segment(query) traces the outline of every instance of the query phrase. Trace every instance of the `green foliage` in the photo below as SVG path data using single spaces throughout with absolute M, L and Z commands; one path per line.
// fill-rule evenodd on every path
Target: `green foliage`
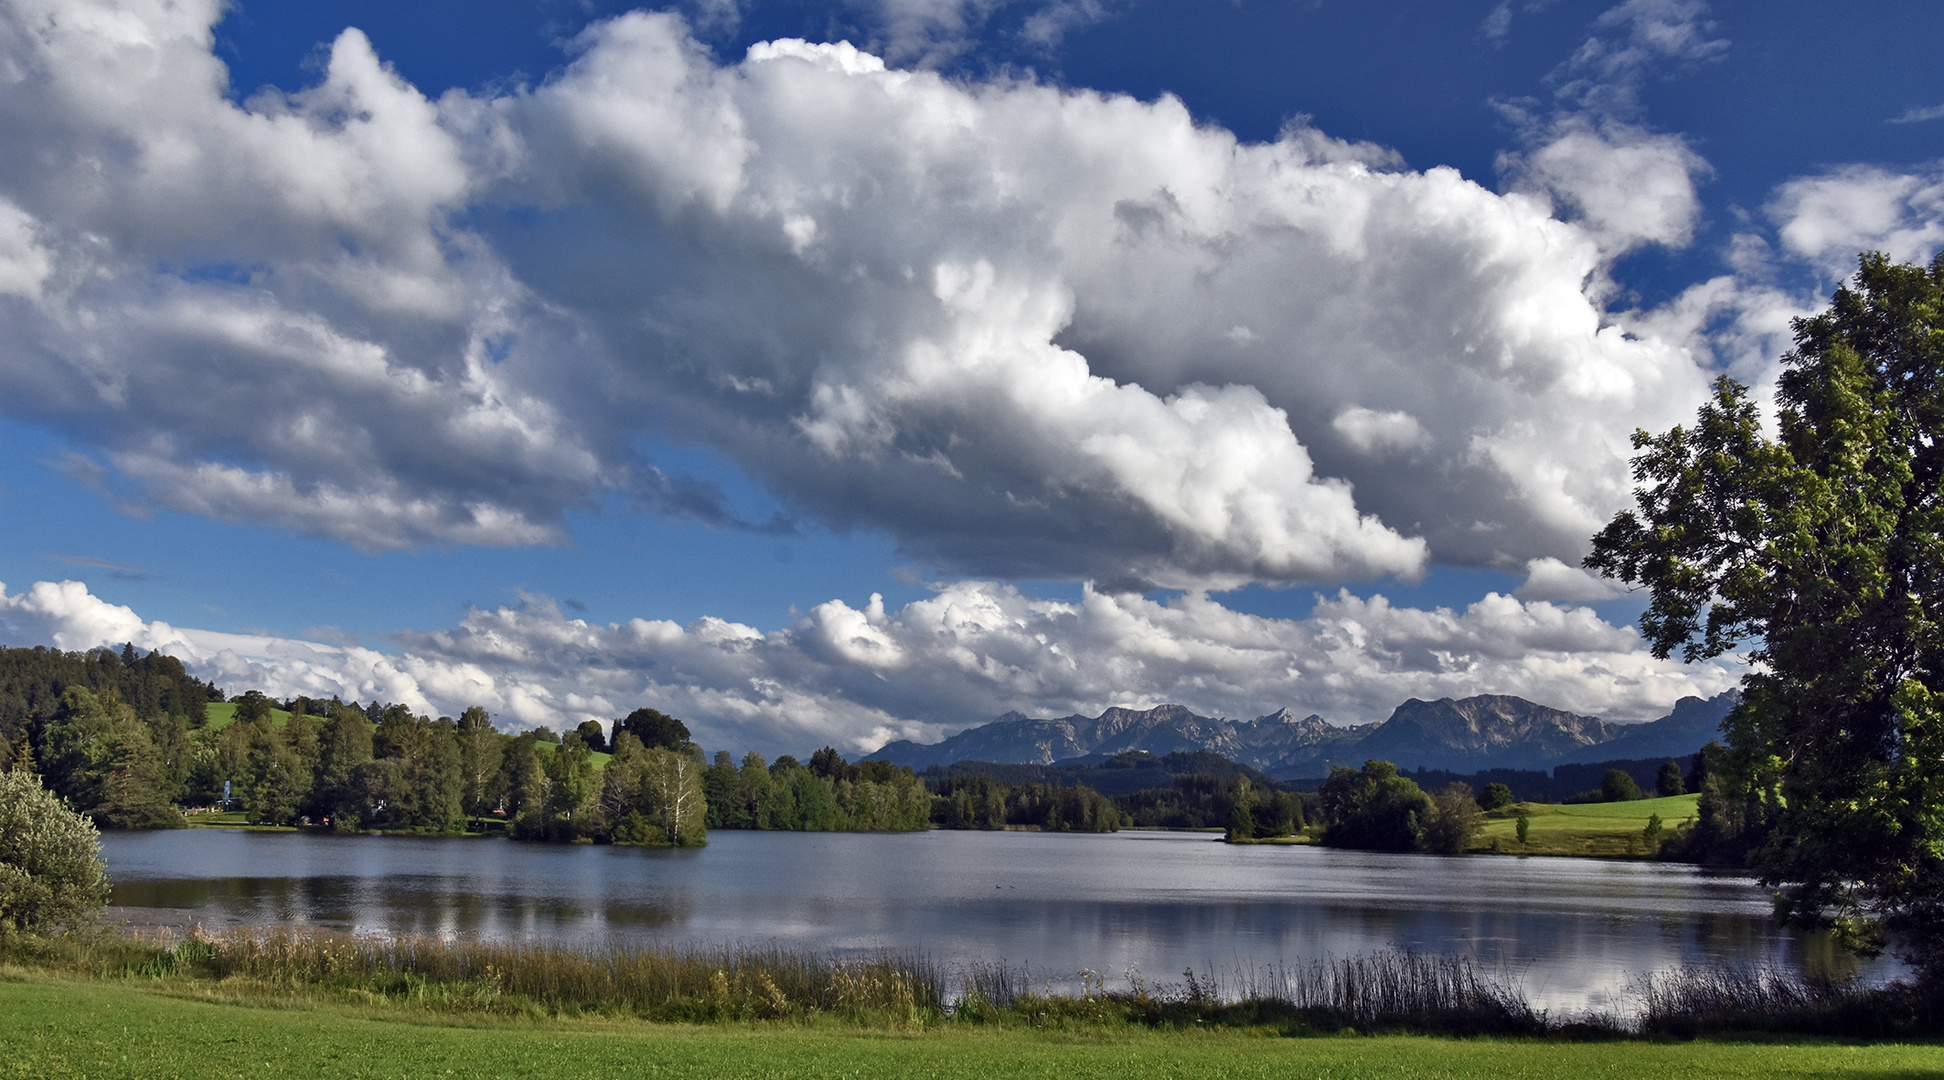
M 1611 802 L 1635 801 L 1644 797 L 1639 786 L 1629 774 L 1619 769 L 1612 769 L 1607 772 L 1602 781 L 1600 792 L 1602 801 Z
M 623 732 L 633 734 L 647 750 L 658 747 L 681 751 L 693 750 L 692 736 L 687 726 L 677 719 L 653 708 L 643 707 L 635 710 L 626 717 L 615 722 L 612 735 L 616 741 Z
M 189 676 L 178 659 L 157 653 L 139 657 L 131 646 L 118 651 L 103 649 L 72 653 L 50 648 L 0 648 L 0 742 L 9 745 L 8 758 L 21 740 L 36 741 L 40 728 L 61 710 L 67 690 L 78 686 L 102 699 L 111 693 L 146 724 L 157 725 L 166 716 L 185 732 L 204 725 L 206 703 L 223 698 L 213 686 Z M 163 752 L 165 766 L 176 764 L 169 752 L 171 741 L 152 731 L 152 739 Z
M 1433 802 L 1414 782 L 1399 776 L 1395 764 L 1371 759 L 1359 770 L 1335 767 L 1319 790 L 1320 809 L 1325 825 L 1321 840 L 1327 846 L 1386 851 L 1416 851 L 1423 845 L 1424 821 L 1432 814 Z
M 99 837 L 91 821 L 69 809 L 29 770 L 0 772 L 0 930 L 40 931 L 86 923 L 109 898 L 109 882 L 99 854 Z
M 991 776 L 966 775 L 948 778 L 938 786 L 935 796 L 932 820 L 943 828 L 958 830 L 1001 830 L 1008 824 L 1008 796 L 1013 788 Z
M 535 762 L 542 774 L 542 782 L 533 786 L 530 776 L 521 808 L 511 825 L 512 835 L 520 839 L 562 841 L 593 837 L 601 823 L 594 813 L 601 788 L 590 750 L 577 733 L 569 733 L 552 753 L 536 756 Z
M 1773 762 L 1757 767 L 1750 754 L 1731 750 L 1712 740 L 1697 755 L 1683 785 L 1698 796 L 1696 818 L 1662 842 L 1662 857 L 1673 860 L 1744 868 L 1754 862 L 1770 833 L 1771 824 L 1779 808 Z
M 932 814 L 932 798 L 914 772 L 882 761 L 846 762 L 835 749 L 826 747 L 812 755 L 813 769 L 786 755 L 770 766 L 760 754 L 748 753 L 737 770 L 726 753 L 719 753 L 703 778 L 711 828 L 801 831 L 913 831 L 927 828 Z
M 1062 832 L 1115 832 L 1123 825 L 1123 817 L 1113 801 L 1086 786 L 1066 786 L 1055 783 L 1026 783 L 1004 784 L 989 776 L 963 775 L 946 779 L 927 800 L 930 820 L 947 829 L 997 830 L 1008 826 Z
M 1798 923 L 1833 926 L 1852 946 L 1873 952 L 1888 933 L 1931 984 L 1944 983 L 1944 702 L 1944 419 L 1944 255 L 1925 268 L 1869 254 L 1823 314 L 1795 323 L 1795 343 L 1777 387 L 1776 438 L 1767 437 L 1745 387 L 1723 377 L 1693 427 L 1635 436 L 1636 511 L 1622 512 L 1596 538 L 1587 566 L 1652 590 L 1642 627 L 1656 654 L 1704 660 L 1747 642 L 1754 671 L 1743 680 L 1744 702 L 1727 720 L 1729 759 L 1703 792 L 1705 830 L 1724 846 L 1739 843 L 1778 894 L 1778 913 Z
M 1222 828 L 1231 840 L 1288 836 L 1304 824 L 1306 815 L 1301 795 L 1275 788 L 1266 778 L 1253 779 L 1245 772 L 1222 773 L 1196 772 L 1173 776 L 1169 785 L 1128 791 L 1113 797 L 1127 824 L 1136 827 L 1194 828 Z M 1241 833 L 1244 816 L 1249 829 Z M 1185 754 L 1168 758 L 1187 758 Z
M 266 727 L 273 726 L 274 717 L 278 710 L 275 703 L 258 690 L 250 690 L 233 701 L 233 721 L 239 723 L 256 723 Z
M 373 755 L 373 735 L 371 725 L 364 713 L 355 707 L 337 704 L 332 709 L 318 737 L 318 753 L 311 790 L 306 801 L 307 815 L 315 822 L 343 829 L 355 828 L 359 823 L 367 803 L 361 780 Z
M 41 772 L 48 786 L 107 828 L 174 827 L 182 823 L 167 799 L 168 780 L 160 754 L 155 749 L 149 725 L 141 723 L 111 688 L 105 701 L 81 686 L 70 687 L 64 695 L 62 707 L 43 729 Z
M 1459 854 L 1466 850 L 1482 826 L 1483 815 L 1472 789 L 1466 784 L 1458 782 L 1449 785 L 1433 797 L 1433 811 L 1423 830 L 1423 849 L 1438 854 Z
M 462 785 L 462 809 L 468 815 L 477 821 L 500 805 L 507 787 L 503 770 L 507 739 L 494 729 L 486 710 L 475 706 L 464 709 L 458 722 L 457 736 L 459 744 Z
M 588 720 L 580 723 L 576 728 L 576 732 L 591 751 L 598 753 L 610 753 L 610 746 L 604 729 L 600 721 Z M 622 732 L 617 725 L 617 736 Z
M 506 745 L 501 772 L 505 788 L 503 804 L 506 811 L 517 822 L 522 816 L 544 812 L 549 783 L 538 746 L 543 742 L 541 729 L 534 729 L 522 734 Z
M 315 771 L 322 751 L 308 715 L 301 711 L 292 714 L 281 731 L 275 726 L 271 703 L 254 691 L 239 703 L 235 720 L 222 736 L 246 745 L 242 753 L 240 782 L 232 788 L 240 791 L 244 810 L 252 824 L 287 825 L 295 821 L 315 786 Z
M 373 828 L 455 831 L 463 825 L 463 779 L 455 725 L 448 719 L 432 721 L 399 704 L 385 708 L 373 736 L 374 759 L 361 766 L 365 826 Z
M 1661 766 L 1658 772 L 1656 782 L 1656 795 L 1662 797 L 1683 795 L 1687 790 L 1681 769 L 1677 761 L 1670 759 Z
M 1509 786 L 1501 782 L 1493 782 L 1487 784 L 1477 798 L 1477 802 L 1480 808 L 1486 811 L 1498 810 L 1511 805 L 1515 802 L 1514 793 Z
M 1530 835 L 1531 820 L 1529 815 L 1522 812 L 1517 817 L 1515 826 L 1517 839 L 1520 844 L 1528 844 Z
M 1228 818 L 1224 823 L 1226 838 L 1230 841 L 1290 837 L 1302 818 L 1301 801 L 1294 793 L 1260 787 L 1244 777 L 1237 777 L 1230 797 L 1231 807 Z
M 644 749 L 631 732 L 623 730 L 616 738 L 613 758 L 603 771 L 598 804 L 584 831 L 590 837 L 612 842 L 651 845 L 698 846 L 706 843 L 707 805 L 703 782 L 704 766 L 690 754 L 657 747 Z

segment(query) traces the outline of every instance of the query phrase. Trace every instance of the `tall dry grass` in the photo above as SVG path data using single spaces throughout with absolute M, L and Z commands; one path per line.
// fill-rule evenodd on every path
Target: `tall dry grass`
M 167 952 L 160 966 L 222 979 L 240 979 L 290 989 L 314 988 L 405 999 L 455 1009 L 625 1012 L 649 1018 L 689 1020 L 777 1019 L 814 1014 L 918 1024 L 942 1014 L 941 973 L 923 954 L 886 952 L 856 957 L 825 956 L 781 947 L 740 945 L 660 947 L 621 944 L 598 946 L 546 942 L 367 937 L 280 928 L 193 934 Z
M 1104 977 L 1084 971 L 1079 995 L 1035 993 L 1025 970 L 983 964 L 968 970 L 952 1015 L 985 1022 L 1021 1019 L 1041 1026 L 1112 1020 L 1160 1025 L 1210 1024 L 1278 1028 L 1294 1033 L 1350 1029 L 1477 1034 L 1537 1034 L 1549 1029 L 1546 1017 L 1529 1003 L 1514 979 L 1486 974 L 1467 956 L 1430 956 L 1402 949 L 1288 965 L 1184 972 L 1181 981 L 1150 982 L 1136 970 L 1127 972 L 1128 990 L 1108 991 Z
M 1633 989 L 1640 999 L 1639 1028 L 1645 1034 L 1693 1037 L 1706 1034 L 1743 1033 L 1809 1034 L 1854 1037 L 1934 1035 L 1944 1031 L 1944 1003 L 1905 982 L 1874 988 L 1854 979 L 1815 978 L 1761 967 L 1720 966 L 1683 968 L 1637 980 Z
M 1486 973 L 1469 957 L 1457 955 L 1427 955 L 1405 949 L 1237 971 L 1231 990 L 1223 986 L 1212 970 L 1202 980 L 1204 995 L 1219 999 L 1284 1002 L 1296 1010 L 1355 1027 L 1419 1026 L 1436 1021 L 1479 1030 L 1506 1031 L 1540 1029 L 1545 1021 L 1511 977 Z
M 180 936 L 109 933 L 0 937 L 0 964 L 108 977 L 161 980 L 237 997 L 314 995 L 449 1011 L 531 1015 L 620 1014 L 667 1021 L 805 1021 L 824 1017 L 876 1026 L 919 1028 L 940 1022 L 1069 1027 L 1216 1025 L 1275 1029 L 1291 1034 L 1355 1031 L 1447 1034 L 1712 1035 L 1759 1033 L 1877 1038 L 1944 1034 L 1944 1003 L 1905 983 L 1873 988 L 1854 981 L 1814 980 L 1765 968 L 1684 968 L 1635 981 L 1639 1012 L 1619 1018 L 1551 1017 L 1530 1005 L 1514 977 L 1485 970 L 1469 957 L 1386 951 L 1293 964 L 1186 971 L 1179 981 L 1151 982 L 1137 971 L 1127 972 L 1126 989 L 1108 990 L 1106 977 L 1085 971 L 1078 994 L 1056 994 L 1022 966 L 974 962 L 947 975 L 931 957 L 910 951 L 853 956 L 822 955 L 775 945 L 668 946 L 356 936 L 291 928 L 255 928 Z

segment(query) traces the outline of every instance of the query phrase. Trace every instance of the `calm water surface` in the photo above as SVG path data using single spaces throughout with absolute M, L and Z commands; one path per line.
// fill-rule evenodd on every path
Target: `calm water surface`
M 1224 972 L 1395 947 L 1466 953 L 1516 976 L 1540 1005 L 1565 1009 L 1612 1007 L 1632 976 L 1698 963 L 1762 964 L 1801 969 L 1842 964 L 1824 940 L 1771 928 L 1767 896 L 1752 880 L 1680 866 L 1575 859 L 1388 855 L 1304 847 L 1228 846 L 1204 834 L 1127 832 L 1111 835 L 960 832 L 885 834 L 714 833 L 704 849 L 687 851 L 525 844 L 502 840 L 353 837 L 194 829 L 102 836 L 117 905 L 190 909 L 212 923 L 288 922 L 361 932 L 677 942 L 774 942 L 815 950 L 920 949 L 950 964 L 1005 959 L 1064 990 L 1083 967 L 1108 973 L 1111 987 L 1132 967 L 1154 979 L 1177 979 L 1186 967 Z

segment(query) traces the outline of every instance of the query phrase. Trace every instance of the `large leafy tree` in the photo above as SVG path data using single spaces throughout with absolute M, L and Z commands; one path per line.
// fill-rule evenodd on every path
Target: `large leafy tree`
M 626 717 L 615 722 L 613 732 L 615 739 L 624 731 L 634 735 L 646 749 L 661 747 L 680 752 L 690 750 L 693 745 L 691 732 L 682 721 L 650 707 L 643 707 L 635 710 Z
M 1640 623 L 1656 655 L 1699 660 L 1744 647 L 1750 664 L 1742 703 L 1725 724 L 1751 809 L 1762 819 L 1765 836 L 1751 856 L 1766 882 L 1778 887 L 1778 913 L 1794 922 L 1834 926 L 1855 947 L 1873 951 L 1889 938 L 1931 983 L 1944 982 L 1944 576 L 1944 254 L 1926 268 L 1869 254 L 1822 315 L 1800 320 L 1776 392 L 1773 438 L 1746 387 L 1723 377 L 1693 427 L 1634 436 L 1637 511 L 1621 512 L 1596 538 L 1586 566 L 1650 589 L 1651 603 Z
M 1415 851 L 1423 845 L 1425 825 L 1434 811 L 1434 804 L 1415 782 L 1399 775 L 1394 763 L 1369 759 L 1361 770 L 1335 767 L 1319 789 L 1320 810 L 1326 825 L 1320 841 L 1327 846 L 1386 851 Z

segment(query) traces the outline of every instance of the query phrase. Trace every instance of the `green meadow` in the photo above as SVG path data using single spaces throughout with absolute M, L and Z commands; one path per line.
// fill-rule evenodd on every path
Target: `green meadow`
M 219 731 L 234 721 L 237 707 L 237 702 L 213 702 L 205 705 L 205 714 L 208 728 Z M 287 710 L 271 708 L 271 716 L 273 727 L 281 729 L 287 725 L 291 715 Z
M 1488 814 L 1469 851 L 1513 854 L 1618 857 L 1647 857 L 1654 854 L 1644 835 L 1651 818 L 1658 814 L 1664 827 L 1663 838 L 1698 815 L 1698 794 L 1606 803 L 1568 804 L 1520 803 Z M 1529 821 L 1527 841 L 1521 844 L 1517 836 L 1517 818 L 1523 813 Z
M 1653 1042 L 1336 1035 L 1293 1039 L 1259 1031 L 1110 1028 L 1045 1029 L 946 1024 L 918 1030 L 823 1023 L 654 1024 L 628 1018 L 455 1018 L 391 1005 L 317 1002 L 286 994 L 152 987 L 138 980 L 80 982 L 14 968 L 0 973 L 0 1077 L 40 1080 L 276 1080 L 280 1078 L 585 1078 L 855 1078 L 1168 1077 L 1498 1080 L 1518 1078 L 1630 1078 L 1647 1075 L 1711 1078 L 1866 1077 L 1885 1080 L 1938 1076 L 1944 1047 L 1919 1043 L 1855 1044 L 1814 1040 Z

